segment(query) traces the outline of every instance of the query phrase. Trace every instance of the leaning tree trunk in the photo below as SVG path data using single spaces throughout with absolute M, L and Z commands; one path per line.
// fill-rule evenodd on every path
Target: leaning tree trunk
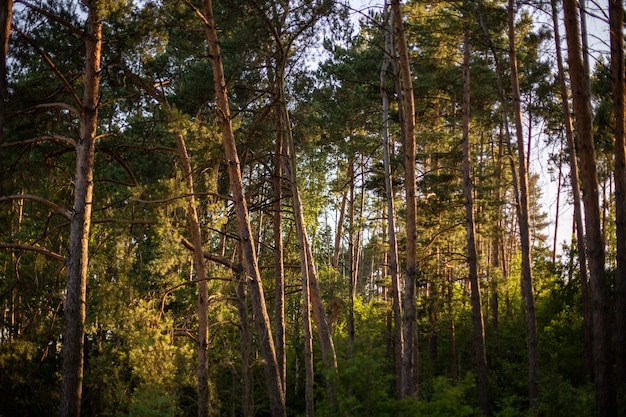
M 592 303 L 594 372 L 596 391 L 597 412 L 599 416 L 611 417 L 616 415 L 615 391 L 612 376 L 612 364 L 608 284 L 605 269 L 605 258 L 604 243 L 601 228 L 597 171 L 593 132 L 593 119 L 589 91 L 589 78 L 584 69 L 580 40 L 579 26 L 575 0 L 564 0 L 563 4 L 568 52 L 568 61 L 577 135 L 578 139 L 582 192 L 585 214 L 586 238 Z
M 553 20 L 553 25 L 558 75 L 563 113 L 568 156 L 570 171 L 570 178 L 574 208 L 574 218 L 577 241 L 577 253 L 579 268 L 579 278 L 581 285 L 581 290 L 583 321 L 583 351 L 586 374 L 589 379 L 593 375 L 592 332 L 591 314 L 587 263 L 584 228 L 582 212 L 578 160 L 573 129 L 566 82 L 560 43 L 560 38 L 556 0 L 551 0 Z
M 76 144 L 76 172 L 73 209 L 70 221 L 70 232 L 69 253 L 66 265 L 67 271 L 66 298 L 64 304 L 64 319 L 62 377 L 60 413 L 62 417 L 79 417 L 81 413 L 82 389 L 84 357 L 84 332 L 86 313 L 86 292 L 89 254 L 88 250 L 91 221 L 93 192 L 94 185 L 93 172 L 98 115 L 98 106 L 100 75 L 100 63 L 102 39 L 102 19 L 100 7 L 97 1 L 84 1 L 88 10 L 87 20 L 83 39 L 85 46 L 85 60 L 84 87 L 80 117 L 80 138 Z
M 412 79 L 409 62 L 407 43 L 399 0 L 392 0 L 391 4 L 394 17 L 395 31 L 402 84 L 402 89 L 400 93 L 400 100 L 403 110 L 404 120 L 403 139 L 406 195 L 406 264 L 404 314 L 403 320 L 404 328 L 403 387 L 403 397 L 417 397 L 418 393 L 417 334 L 417 306 L 416 291 L 417 257 L 416 249 L 417 233 L 416 227 L 417 215 L 416 156 L 415 123 L 415 112 Z
M 626 393 L 626 149 L 624 125 L 625 109 L 624 105 L 625 81 L 624 64 L 624 9 L 623 0 L 609 0 L 609 17 L 610 31 L 612 87 L 613 108 L 615 124 L 615 165 L 614 169 L 617 247 L 617 254 L 616 293 L 615 297 L 616 303 L 616 359 L 617 385 L 621 395 L 617 398 L 623 398 Z M 626 408 L 626 404 L 621 404 L 621 409 Z
M 479 279 L 478 274 L 478 260 L 476 247 L 473 199 L 473 189 L 471 175 L 471 158 L 469 133 L 470 123 L 470 49 L 468 16 L 464 16 L 463 28 L 464 32 L 463 41 L 464 46 L 463 75 L 462 129 L 463 133 L 463 183 L 466 217 L 467 243 L 467 260 L 469 267 L 469 275 L 471 287 L 471 296 L 473 331 L 473 343 L 479 401 L 480 408 L 484 415 L 490 415 L 487 363 L 486 358 L 484 323 Z
M 525 301 L 527 328 L 528 362 L 528 392 L 530 405 L 534 409 L 538 396 L 538 359 L 537 330 L 533 286 L 531 256 L 530 231 L 528 178 L 527 163 L 523 141 L 523 131 L 520 96 L 515 41 L 515 0 L 509 0 L 508 6 L 509 44 L 509 56 L 511 69 L 512 97 L 517 141 L 519 180 L 519 197 L 518 216 L 520 232 L 522 259 L 522 292 Z
M 221 130 L 227 163 L 231 189 L 238 225 L 238 230 L 242 249 L 243 261 L 251 296 L 256 327 L 262 355 L 271 413 L 272 417 L 282 417 L 286 416 L 285 397 L 280 372 L 277 361 L 271 328 L 265 300 L 263 286 L 257 262 L 256 251 L 253 239 L 248 210 L 243 187 L 240 164 L 235 142 L 220 48 L 213 12 L 212 0 L 202 0 L 206 33 L 213 72 L 214 87 L 218 109 L 217 118 Z
M 382 125 L 383 155 L 385 178 L 385 195 L 387 203 L 389 254 L 389 267 L 392 283 L 392 301 L 394 336 L 394 359 L 396 375 L 396 396 L 399 400 L 402 396 L 402 362 L 404 346 L 403 337 L 401 291 L 398 255 L 398 246 L 396 234 L 394 194 L 392 175 L 391 171 L 389 131 L 389 102 L 386 84 L 388 63 L 393 53 L 391 37 L 393 32 L 393 16 L 389 12 L 388 4 L 385 0 L 383 13 L 384 17 L 385 39 L 385 52 L 380 74 L 383 115 Z

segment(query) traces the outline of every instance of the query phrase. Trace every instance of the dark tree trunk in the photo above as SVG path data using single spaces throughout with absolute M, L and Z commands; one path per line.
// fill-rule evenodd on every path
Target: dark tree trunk
M 418 393 L 417 334 L 417 303 L 416 294 L 417 260 L 416 246 L 417 234 L 416 228 L 417 214 L 416 157 L 415 124 L 415 111 L 413 89 L 404 24 L 399 0 L 392 0 L 391 4 L 394 21 L 401 80 L 400 104 L 403 109 L 404 122 L 403 136 L 406 197 L 406 226 L 407 230 L 405 287 L 404 314 L 403 320 L 404 328 L 403 387 L 403 397 L 417 397 Z
M 622 398 L 620 408 L 626 411 L 626 400 L 622 400 L 626 392 L 626 149 L 624 125 L 625 108 L 624 103 L 625 84 L 624 61 L 624 7 L 623 0 L 609 0 L 609 13 L 611 56 L 612 89 L 613 109 L 615 124 L 615 166 L 614 170 L 617 248 L 616 296 L 616 358 L 617 386 L 620 394 L 617 398 Z
M 528 387 L 529 403 L 533 409 L 536 405 L 538 394 L 538 360 L 537 331 L 532 272 L 531 253 L 528 180 L 527 163 L 523 141 L 523 131 L 521 105 L 517 65 L 515 41 L 515 0 L 509 0 L 508 8 L 509 40 L 509 55 L 511 70 L 512 93 L 518 153 L 519 187 L 518 213 L 522 258 L 522 291 L 525 302 L 527 327 L 528 361 Z
M 70 224 L 70 232 L 69 253 L 66 266 L 67 270 L 66 297 L 64 305 L 64 318 L 62 378 L 60 413 L 62 417 L 79 417 L 81 412 L 84 355 L 84 330 L 86 314 L 86 292 L 89 256 L 88 246 L 91 222 L 94 181 L 93 172 L 98 115 L 98 104 L 100 77 L 100 62 L 102 39 L 102 17 L 97 1 L 85 1 L 88 11 L 87 22 L 83 39 L 86 47 L 85 62 L 84 87 L 80 118 L 80 137 L 76 145 L 76 172 L 73 209 Z
M 591 378 L 593 374 L 592 335 L 592 325 L 587 263 L 583 217 L 582 216 L 578 160 L 573 129 L 563 62 L 560 42 L 555 42 L 558 75 L 564 121 L 568 158 L 570 169 L 570 178 L 574 208 L 574 220 L 576 235 L 577 253 L 579 268 L 579 278 L 581 285 L 581 291 L 583 322 L 583 336 L 585 369 L 587 377 Z M 555 40 L 560 39 L 558 16 L 556 0 L 552 0 L 553 27 Z
M 384 167 L 385 175 L 385 194 L 387 205 L 387 228 L 389 247 L 389 270 L 392 282 L 393 343 L 394 349 L 394 358 L 396 377 L 396 396 L 399 400 L 402 396 L 402 374 L 403 370 L 402 363 L 404 344 L 403 337 L 401 291 L 398 257 L 398 247 L 396 233 L 394 193 L 391 167 L 389 125 L 389 100 L 386 86 L 387 72 L 389 61 L 393 53 L 392 43 L 393 29 L 393 16 L 389 12 L 388 4 L 385 0 L 384 13 L 385 43 L 385 53 L 381 70 L 381 91 L 383 112 L 382 129 Z
M 283 181 L 282 183 L 283 147 L 284 137 L 283 133 L 280 129 L 277 133 L 275 154 L 274 161 L 274 176 L 273 180 L 274 192 L 274 210 L 273 221 L 274 243 L 275 289 L 275 311 L 276 347 L 277 359 L 282 381 L 283 389 L 286 393 L 286 346 L 285 323 L 285 285 L 283 252 L 282 219 L 282 201 L 283 195 L 282 191 Z M 280 111 L 277 111 L 277 118 L 281 121 Z
M 243 417 L 254 417 L 255 413 L 254 406 L 254 379 L 253 370 L 254 362 L 252 346 L 252 335 L 249 322 L 248 307 L 248 299 L 246 289 L 245 275 L 241 269 L 237 271 L 236 293 L 239 324 L 240 342 L 241 370 L 242 396 L 242 413 Z
M 490 415 L 490 407 L 484 325 L 480 286 L 478 274 L 478 259 L 476 247 L 473 199 L 473 188 L 471 174 L 471 153 L 469 133 L 470 123 L 470 49 L 468 16 L 464 16 L 464 30 L 463 89 L 462 117 L 463 143 L 463 184 L 466 218 L 467 244 L 467 260 L 469 267 L 469 276 L 471 287 L 471 295 L 474 357 L 480 409 L 486 415 Z
M 0 145 L 4 139 L 4 127 L 6 116 L 7 86 L 7 66 L 6 61 L 8 52 L 8 48 L 11 30 L 11 26 L 13 6 L 13 0 L 4 0 L 0 5 L 0 46 L 2 49 L 0 56 Z
M 593 133 L 593 120 L 589 92 L 589 78 L 584 69 L 576 4 L 576 0 L 564 0 L 563 4 L 568 52 L 569 70 L 575 117 L 576 134 L 578 138 L 582 195 L 585 213 L 586 238 L 592 303 L 594 374 L 596 390 L 597 412 L 598 416 L 611 417 L 616 415 L 615 391 L 612 376 L 612 363 L 608 285 L 605 272 L 605 253 L 601 227 L 599 201 L 598 182 Z

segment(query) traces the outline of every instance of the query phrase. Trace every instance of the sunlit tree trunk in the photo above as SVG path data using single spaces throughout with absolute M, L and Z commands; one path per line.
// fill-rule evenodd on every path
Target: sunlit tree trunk
M 474 358 L 476 370 L 476 377 L 481 411 L 486 415 L 490 414 L 488 379 L 486 355 L 484 325 L 480 286 L 478 274 L 478 260 L 475 237 L 474 209 L 473 198 L 473 188 L 471 174 L 470 122 L 470 49 L 468 16 L 465 16 L 463 26 L 464 30 L 463 43 L 464 56 L 463 61 L 463 99 L 462 108 L 463 154 L 463 187 L 465 204 L 467 239 L 467 260 L 469 268 L 469 276 L 471 288 L 471 294 Z
M 570 169 L 570 180 L 572 192 L 574 209 L 574 221 L 576 233 L 577 253 L 581 291 L 583 322 L 583 337 L 585 366 L 587 377 L 591 378 L 593 371 L 592 340 L 592 330 L 587 261 L 584 233 L 584 226 L 582 214 L 579 173 L 578 161 L 570 110 L 567 88 L 563 66 L 562 52 L 560 42 L 560 33 L 556 0 L 551 1 L 558 75 L 564 121 L 568 158 Z
M 615 394 L 612 372 L 611 344 L 608 285 L 605 270 L 605 253 L 601 227 L 597 171 L 593 132 L 593 118 L 589 93 L 589 78 L 584 69 L 576 4 L 576 0 L 564 0 L 563 4 L 568 52 L 568 60 L 575 119 L 576 133 L 578 138 L 582 195 L 585 213 L 586 238 L 592 306 L 594 371 L 596 390 L 597 415 L 611 417 L 616 415 Z
M 93 173 L 98 116 L 98 105 L 100 81 L 100 64 L 102 40 L 102 23 L 101 6 L 98 1 L 84 1 L 87 11 L 87 20 L 83 37 L 85 48 L 85 66 L 83 92 L 80 116 L 80 137 L 76 144 L 76 168 L 73 209 L 70 221 L 70 231 L 69 254 L 66 262 L 67 278 L 64 308 L 63 357 L 60 413 L 62 417 L 80 417 L 81 411 L 84 353 L 84 340 L 86 309 L 86 292 L 89 257 L 89 240 L 91 221 L 94 182 Z
M 403 391 L 403 397 L 417 397 L 418 393 L 417 338 L 417 311 L 416 288 L 417 263 L 416 244 L 417 237 L 416 224 L 417 207 L 415 119 L 415 112 L 412 79 L 409 62 L 408 49 L 400 4 L 398 0 L 391 0 L 392 12 L 394 16 L 395 32 L 402 84 L 400 103 L 403 108 L 404 120 L 403 139 L 406 195 L 406 263 L 404 309 L 403 322 L 404 326 Z
M 624 7 L 623 0 L 609 0 L 609 16 L 610 32 L 612 88 L 613 109 L 615 125 L 615 165 L 614 170 L 617 248 L 616 297 L 616 358 L 617 386 L 620 394 L 617 398 L 622 398 L 626 392 L 626 149 L 624 125 L 625 112 L 624 101 L 625 86 L 624 59 Z M 626 400 L 621 400 L 622 410 L 626 405 Z
M 402 363 L 404 344 L 403 337 L 401 291 L 398 257 L 398 246 L 396 232 L 394 193 L 391 167 L 389 125 L 389 103 L 387 86 L 387 70 L 390 59 L 393 55 L 391 39 L 393 35 L 393 16 L 389 12 L 388 2 L 385 1 L 383 13 L 384 17 L 385 39 L 385 52 L 380 74 L 383 117 L 382 124 L 383 154 L 385 177 L 385 195 L 387 206 L 387 228 L 389 248 L 389 270 L 392 282 L 393 337 L 395 372 L 396 370 L 396 397 L 401 398 L 402 394 L 401 385 L 403 380 L 402 375 L 403 370 Z
M 523 141 L 523 132 L 521 102 L 517 69 L 517 63 L 515 41 L 515 0 L 509 0 L 508 8 L 509 42 L 509 57 L 511 69 L 511 76 L 512 96 L 517 143 L 519 179 L 519 196 L 518 213 L 522 258 L 522 291 L 525 302 L 527 327 L 528 361 L 528 390 L 530 406 L 534 408 L 538 397 L 538 360 L 537 329 L 533 285 L 531 255 L 528 181 L 527 162 Z
M 213 80 L 218 109 L 217 118 L 221 130 L 234 206 L 238 224 L 238 232 L 241 243 L 244 267 L 246 274 L 254 313 L 254 317 L 262 355 L 271 413 L 273 417 L 282 417 L 286 416 L 285 396 L 279 370 L 269 318 L 265 301 L 263 286 L 257 262 L 256 249 L 253 240 L 248 210 L 243 187 L 240 164 L 235 142 L 220 48 L 211 0 L 202 0 L 207 41 L 209 46 L 210 57 L 213 70 Z
M 281 129 L 277 132 L 274 162 L 274 176 L 273 180 L 274 196 L 274 208 L 273 221 L 274 243 L 275 291 L 275 315 L 276 345 L 277 359 L 282 381 L 283 390 L 286 390 L 286 347 L 285 322 L 285 287 L 282 226 L 282 201 L 283 195 L 282 188 L 283 184 L 282 177 L 283 173 L 282 169 L 283 163 L 283 148 L 284 136 Z M 281 120 L 280 111 L 278 111 L 276 117 Z

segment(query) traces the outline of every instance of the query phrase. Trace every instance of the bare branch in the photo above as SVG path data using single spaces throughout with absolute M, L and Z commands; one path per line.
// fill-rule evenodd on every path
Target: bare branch
M 43 248 L 31 245 L 20 243 L 8 243 L 0 242 L 0 248 L 9 249 L 15 249 L 34 252 L 42 254 L 48 257 L 58 261 L 65 262 L 66 258 L 61 255 Z
M 76 141 L 73 139 L 65 136 L 59 135 L 47 135 L 35 138 L 19 141 L 4 143 L 0 144 L 0 148 L 4 148 L 14 146 L 43 143 L 47 141 L 60 143 L 68 145 L 74 148 L 76 145 Z
M 60 206 L 53 202 L 42 197 L 36 195 L 26 194 L 16 194 L 18 195 L 0 196 L 0 202 L 19 200 L 29 200 L 38 202 L 43 204 L 47 206 L 57 213 L 61 215 L 68 220 L 70 220 L 72 213 L 71 211 Z
M 161 204 L 170 202 L 179 199 L 186 198 L 192 196 L 211 196 L 231 201 L 232 197 L 217 193 L 209 192 L 201 192 L 199 193 L 195 193 L 193 194 L 189 193 L 172 197 L 166 199 L 156 200 L 130 199 L 129 201 L 131 202 L 143 204 Z

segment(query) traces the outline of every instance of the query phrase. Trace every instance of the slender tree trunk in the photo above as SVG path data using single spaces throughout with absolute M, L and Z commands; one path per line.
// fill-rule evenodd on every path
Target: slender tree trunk
M 512 96 L 516 131 L 519 169 L 519 199 L 518 214 L 520 229 L 520 234 L 522 258 L 522 291 L 525 302 L 527 327 L 528 361 L 528 391 L 531 408 L 535 408 L 538 395 L 538 360 L 537 331 L 533 285 L 531 255 L 528 181 L 527 162 L 523 141 L 523 132 L 521 103 L 517 70 L 517 63 L 515 41 L 515 0 L 509 0 L 508 9 L 509 39 L 509 55 L 511 70 Z
M 237 306 L 239 322 L 241 367 L 242 399 L 242 413 L 243 417 L 254 417 L 255 413 L 254 406 L 254 385 L 252 347 L 252 336 L 249 323 L 248 308 L 248 299 L 246 289 L 245 275 L 240 268 L 237 272 L 235 288 L 237 299 Z
M 272 417 L 285 417 L 286 413 L 285 398 L 280 371 L 278 366 L 269 318 L 265 301 L 264 292 L 257 262 L 255 246 L 253 242 L 248 210 L 243 187 L 240 164 L 233 132 L 221 54 L 213 12 L 212 0 L 202 0 L 206 29 L 206 33 L 213 71 L 214 85 L 218 109 L 217 118 L 222 134 L 230 181 L 230 185 L 238 224 L 239 237 L 242 245 L 242 252 L 252 303 L 261 352 L 264 362 L 264 369 Z
M 477 384 L 479 396 L 479 404 L 482 412 L 486 415 L 490 414 L 488 379 L 486 355 L 484 325 L 480 287 L 478 272 L 478 259 L 476 247 L 473 201 L 473 190 L 471 175 L 471 157 L 469 133 L 470 129 L 470 49 L 468 16 L 464 16 L 464 33 L 463 42 L 464 46 L 463 73 L 463 102 L 462 106 L 463 154 L 463 183 L 466 217 L 467 243 L 467 260 L 469 267 L 469 276 L 471 287 L 471 296 L 473 331 L 473 342 Z
M 282 222 L 282 200 L 283 196 L 282 189 L 282 183 L 283 148 L 284 136 L 283 131 L 279 129 L 276 140 L 275 161 L 273 184 L 274 192 L 274 210 L 273 221 L 274 241 L 275 287 L 275 313 L 276 345 L 277 359 L 282 381 L 283 389 L 286 393 L 286 346 L 285 323 L 285 287 L 283 249 Z M 280 111 L 276 115 L 279 120 L 281 119 Z
M 393 35 L 393 15 L 389 13 L 389 7 L 387 1 L 385 1 L 383 14 L 384 18 L 385 38 L 385 52 L 380 74 L 383 115 L 382 125 L 383 155 L 385 178 L 385 194 L 387 205 L 387 228 L 389 247 L 389 267 L 392 283 L 392 301 L 394 341 L 394 359 L 396 375 L 396 396 L 399 400 L 402 396 L 403 367 L 402 365 L 404 345 L 403 336 L 401 291 L 398 255 L 398 247 L 396 234 L 394 193 L 390 159 L 389 114 L 389 102 L 386 84 L 388 63 L 393 54 L 391 39 Z
M 98 106 L 100 75 L 100 63 L 102 39 L 102 19 L 100 7 L 96 0 L 84 2 L 88 9 L 87 21 L 83 38 L 86 47 L 85 60 L 84 87 L 80 118 L 80 137 L 76 145 L 76 173 L 74 195 L 74 202 L 70 224 L 69 254 L 66 263 L 67 274 L 66 295 L 64 306 L 64 318 L 62 379 L 60 413 L 62 417 L 79 417 L 81 413 L 82 390 L 84 355 L 84 338 L 86 311 L 86 294 L 89 254 L 89 238 L 91 222 L 93 191 L 94 186 L 93 173 L 98 116 Z
M 621 409 L 626 410 L 626 401 L 622 399 L 626 393 L 626 147 L 624 126 L 625 116 L 624 95 L 625 91 L 624 54 L 624 7 L 623 0 L 609 0 L 609 13 L 611 56 L 612 92 L 614 118 L 615 122 L 615 165 L 614 170 L 617 244 L 617 261 L 615 306 L 616 310 L 616 358 L 617 386 L 620 394 L 617 398 L 622 398 Z
M 417 237 L 416 225 L 417 207 L 415 117 L 415 112 L 412 79 L 409 62 L 408 50 L 401 9 L 399 0 L 392 0 L 391 4 L 394 17 L 395 33 L 397 41 L 397 47 L 402 85 L 400 100 L 404 116 L 404 127 L 403 134 L 406 198 L 406 233 L 407 237 L 406 252 L 405 295 L 403 322 L 404 326 L 403 389 L 403 397 L 417 397 L 418 393 L 417 334 L 417 310 L 416 287 L 417 263 L 416 243 Z
M 582 192 L 585 214 L 586 238 L 592 303 L 594 368 L 596 390 L 597 412 L 599 416 L 611 417 L 616 415 L 615 391 L 612 376 L 611 342 L 608 286 L 605 271 L 605 255 L 600 220 L 598 183 L 592 123 L 593 119 L 589 93 L 589 79 L 584 69 L 580 41 L 579 26 L 575 0 L 564 0 L 563 4 L 568 52 L 568 60 L 577 134 L 579 146 L 580 169 L 582 185 Z
M 570 169 L 570 178 L 574 209 L 574 221 L 576 233 L 577 253 L 579 269 L 579 278 L 581 285 L 581 296 L 583 319 L 583 336 L 585 369 L 587 377 L 591 378 L 593 374 L 592 331 L 592 324 L 588 274 L 584 227 L 582 212 L 578 161 L 573 129 L 566 82 L 561 49 L 558 16 L 556 0 L 551 0 L 558 75 L 563 113 L 569 165 Z

